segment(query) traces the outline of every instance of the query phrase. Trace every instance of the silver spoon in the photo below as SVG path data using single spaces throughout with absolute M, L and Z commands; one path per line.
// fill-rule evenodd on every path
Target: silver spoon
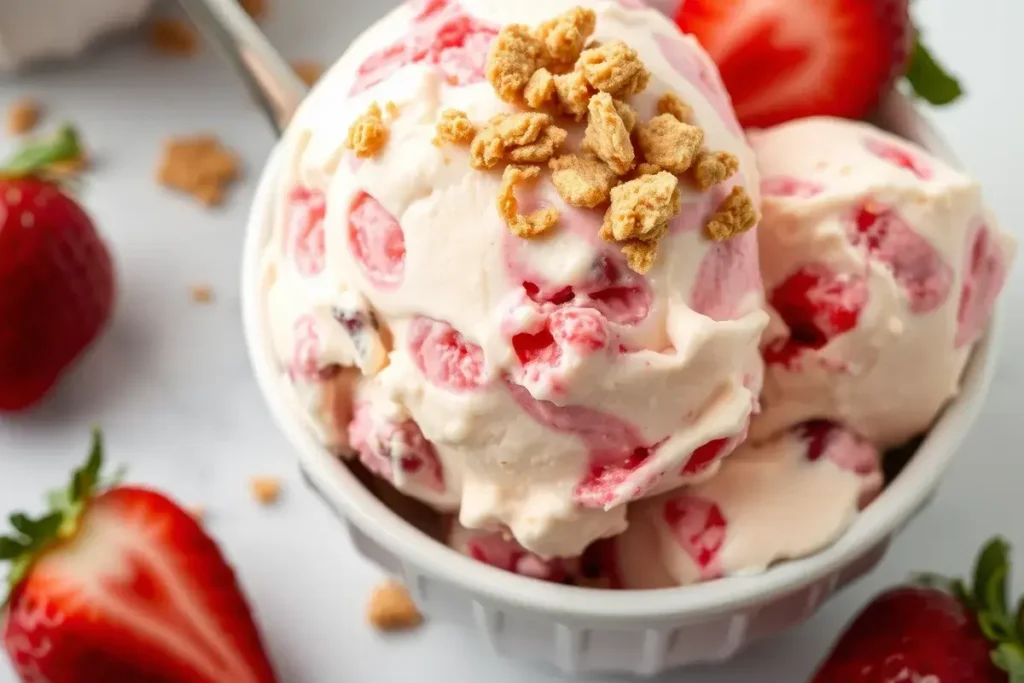
M 247 88 L 279 136 L 309 90 L 287 62 L 273 47 L 254 22 L 235 0 L 180 0 L 185 11 L 207 39 L 214 43 L 242 78 Z

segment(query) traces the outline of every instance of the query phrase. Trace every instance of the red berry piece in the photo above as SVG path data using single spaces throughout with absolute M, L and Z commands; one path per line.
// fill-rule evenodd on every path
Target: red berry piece
M 33 176 L 39 165 L 72 157 L 79 152 L 77 135 L 66 127 L 54 139 L 30 145 L 4 169 L 0 169 L 0 412 L 19 411 L 34 406 L 55 387 L 59 379 L 99 336 L 112 317 L 115 301 L 115 272 L 111 255 L 89 216 L 72 198 L 41 178 Z
M 725 518 L 720 509 L 715 503 L 692 495 L 683 495 L 671 499 L 664 504 L 663 519 L 671 530 L 676 541 L 682 549 L 696 564 L 700 577 L 705 580 L 717 578 L 722 575 L 719 553 L 726 539 L 727 525 Z
M 582 306 L 592 306 L 610 321 L 622 325 L 634 325 L 645 319 L 649 311 L 651 303 L 651 293 L 643 277 L 625 267 L 620 258 L 607 254 L 602 254 L 595 262 L 584 282 L 576 288 L 576 304 Z
M 699 474 L 704 471 L 728 452 L 730 446 L 742 440 L 723 437 L 711 441 L 703 445 L 692 453 L 681 471 L 683 475 L 691 476 Z
M 420 4 L 409 33 L 393 44 L 378 51 L 365 60 L 359 69 L 350 94 L 360 93 L 386 79 L 403 67 L 412 64 L 432 65 L 438 67 L 451 85 L 464 86 L 484 81 L 486 61 L 490 45 L 497 33 L 497 29 L 469 15 L 457 2 L 432 0 Z
M 883 485 L 883 474 L 881 468 L 881 456 L 877 448 L 867 441 L 829 421 L 815 420 L 799 425 L 795 430 L 796 436 L 804 441 L 807 449 L 806 458 L 813 463 L 825 457 L 841 469 L 855 474 L 861 478 L 861 494 L 859 498 L 859 506 L 862 510 L 877 496 Z
M 398 423 L 375 418 L 370 405 L 364 402 L 356 405 L 348 428 L 349 444 L 359 455 L 361 462 L 372 472 L 403 490 L 419 487 L 427 491 L 441 493 L 445 491 L 443 469 L 434 447 L 425 437 L 417 424 L 411 418 Z
M 955 348 L 960 348 L 975 341 L 981 336 L 985 329 L 999 293 L 1004 285 L 1007 269 L 1007 260 L 990 228 L 979 219 L 976 228 L 969 234 L 970 248 L 967 253 L 963 284 L 958 309 L 958 326 L 955 339 Z
M 357 195 L 350 208 L 348 237 L 350 249 L 365 276 L 375 287 L 385 290 L 394 289 L 400 285 L 403 279 L 406 250 L 403 231 L 397 219 L 382 206 L 378 201 L 364 191 Z
M 733 110 L 730 100 L 711 65 L 706 64 L 696 51 L 696 47 L 689 40 L 677 35 L 654 33 L 653 37 L 663 56 L 680 76 L 695 86 L 710 103 L 722 122 L 734 135 L 742 135 L 742 129 Z
M 849 274 L 839 275 L 823 264 L 809 264 L 794 272 L 770 293 L 769 302 L 789 328 L 789 337 L 769 344 L 764 351 L 765 361 L 770 364 L 789 365 L 804 350 L 821 348 L 832 339 L 856 327 L 861 312 L 868 300 L 867 284 L 863 277 Z
M 904 75 L 912 28 L 905 0 L 793 0 L 766 2 L 759 0 L 685 0 L 677 13 L 677 23 L 684 32 L 694 35 L 715 62 L 743 127 L 766 128 L 786 121 L 811 116 L 834 116 L 859 119 L 869 114 L 897 77 Z
M 606 348 L 608 337 L 606 322 L 599 312 L 591 309 L 563 306 L 545 314 L 538 311 L 538 315 L 544 316 L 540 329 L 535 332 L 520 332 L 511 336 L 511 344 L 522 367 L 513 374 L 520 383 L 535 382 L 546 382 L 556 391 L 561 390 L 563 375 L 571 371 L 571 367 L 564 367 L 567 355 L 578 358 L 590 355 Z
M 326 212 L 326 201 L 322 191 L 296 187 L 289 193 L 287 211 L 287 251 L 301 275 L 309 277 L 319 274 L 325 266 L 325 240 L 324 219 Z
M 758 262 L 756 231 L 752 230 L 726 241 L 712 243 L 710 249 L 701 261 L 691 295 L 691 306 L 693 310 L 717 321 L 734 319 L 742 312 L 741 305 L 748 295 L 763 289 Z
M 938 252 L 903 219 L 894 208 L 868 201 L 858 206 L 847 223 L 847 236 L 853 245 L 862 249 L 872 258 L 888 266 L 895 279 L 907 294 L 911 313 L 924 314 L 935 310 L 945 302 L 952 286 L 953 271 L 942 259 Z
M 409 350 L 418 368 L 433 385 L 454 391 L 462 391 L 475 389 L 486 384 L 485 366 L 482 348 L 467 341 L 459 332 L 446 323 L 419 316 L 411 319 L 408 332 Z
M 469 536 L 464 545 L 466 554 L 476 560 L 505 571 L 545 581 L 560 583 L 567 580 L 569 573 L 565 560 L 558 558 L 543 558 L 526 550 L 511 537 L 502 532 L 466 531 Z
M 590 467 L 587 473 L 574 490 L 574 501 L 584 507 L 599 508 L 608 508 L 622 501 L 622 499 L 631 500 L 638 498 L 645 492 L 645 486 L 639 486 L 624 496 L 621 489 L 629 477 L 646 462 L 658 446 L 652 448 L 638 447 L 624 459 L 620 458 L 610 462 L 604 457 L 592 457 Z
M 780 175 L 762 179 L 760 187 L 762 195 L 766 197 L 782 197 L 811 198 L 824 191 L 824 186 L 817 182 L 789 176 Z
M 922 180 L 929 180 L 933 178 L 934 173 L 930 165 L 914 153 L 891 142 L 878 139 L 870 138 L 865 141 L 865 148 L 872 154 L 900 168 L 907 170 Z

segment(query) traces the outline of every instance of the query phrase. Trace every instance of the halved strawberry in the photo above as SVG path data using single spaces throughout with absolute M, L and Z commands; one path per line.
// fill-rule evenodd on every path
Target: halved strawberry
M 276 679 L 248 607 L 231 570 L 215 544 L 191 515 L 161 494 L 141 488 L 120 485 L 104 489 L 99 477 L 102 460 L 102 441 L 97 430 L 86 466 L 75 472 L 70 487 L 51 496 L 52 512 L 35 520 L 20 514 L 10 516 L 16 533 L 0 539 L 0 560 L 9 560 L 11 592 L 0 616 L 0 637 L 17 674 L 26 682 L 78 683 L 274 683 Z
M 914 45 L 914 30 L 908 14 L 908 0 L 686 0 L 680 8 L 676 21 L 684 32 L 694 34 L 717 63 L 741 124 L 746 127 L 766 127 L 797 118 L 819 115 L 859 118 L 867 116 L 895 81 L 906 73 L 919 94 L 935 104 L 947 103 L 960 94 L 959 85 L 940 68 L 919 42 Z

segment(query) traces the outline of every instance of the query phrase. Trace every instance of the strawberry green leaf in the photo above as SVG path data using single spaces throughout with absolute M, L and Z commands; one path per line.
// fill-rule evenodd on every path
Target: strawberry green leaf
M 991 655 L 992 662 L 998 667 L 1009 674 L 1009 683 L 1024 683 L 1024 648 L 1020 644 L 1012 643 L 1003 643 L 994 650 Z
M 915 42 L 909 65 L 905 75 L 915 94 L 933 105 L 940 106 L 950 104 L 962 96 L 963 90 L 958 80 L 947 72 L 933 56 L 924 44 L 919 33 Z
M 51 138 L 34 141 L 27 144 L 11 159 L 4 166 L 1 172 L 12 175 L 26 175 L 43 169 L 50 164 L 57 162 L 79 158 L 82 153 L 82 147 L 77 133 L 72 126 L 65 124 L 58 131 L 56 135 Z
M 1014 614 L 1015 626 L 1017 636 L 1016 639 L 1021 642 L 1024 642 L 1024 595 L 1019 600 Z
M 1009 547 L 1006 541 L 997 537 L 990 540 L 985 546 L 979 555 L 974 569 L 973 580 L 973 592 L 975 599 L 990 611 L 1000 614 L 1005 614 L 1007 610 L 1007 593 L 1006 576 L 1009 563 Z
M 83 467 L 74 473 L 72 482 L 70 498 L 72 503 L 80 502 L 90 496 L 95 488 L 99 479 L 100 470 L 102 466 L 103 446 L 102 433 L 95 427 L 92 432 L 92 439 L 90 451 L 87 461 Z
M 19 540 L 6 537 L 0 537 L 0 561 L 6 561 L 15 559 L 24 553 L 27 549 L 26 545 Z
M 19 513 L 15 513 L 10 516 L 10 522 L 14 529 L 24 535 L 31 537 L 33 534 L 34 522 L 24 514 Z
M 980 629 L 988 640 L 993 642 L 1000 643 L 1007 639 L 1007 634 L 1000 620 L 992 614 L 987 612 L 981 612 L 977 614 L 977 619 Z

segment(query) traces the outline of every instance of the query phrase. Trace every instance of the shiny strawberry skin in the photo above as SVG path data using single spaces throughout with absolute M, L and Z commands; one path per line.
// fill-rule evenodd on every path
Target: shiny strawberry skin
M 49 393 L 61 375 L 98 336 L 111 317 L 115 298 L 115 275 L 111 256 L 89 217 L 77 203 L 50 183 L 31 177 L 6 178 L 0 175 L 0 412 L 18 411 L 33 406 Z
M 741 124 L 745 127 L 766 127 L 797 118 L 820 115 L 861 118 L 870 113 L 885 92 L 904 73 L 910 53 L 912 33 L 907 0 L 685 0 L 676 19 L 682 31 L 695 35 L 717 64 Z
M 852 622 L 810 683 L 883 683 L 925 681 L 932 683 L 1007 683 L 1007 674 L 995 667 L 990 658 L 991 644 L 979 628 L 976 616 L 956 597 L 940 590 L 921 587 L 900 587 L 884 593 L 871 602 Z
M 12 593 L 0 635 L 17 674 L 27 683 L 276 683 L 275 675 L 263 649 L 259 633 L 233 573 L 216 546 L 191 515 L 160 494 L 141 488 L 114 488 L 89 501 L 76 532 L 69 540 L 59 541 L 40 556 Z

